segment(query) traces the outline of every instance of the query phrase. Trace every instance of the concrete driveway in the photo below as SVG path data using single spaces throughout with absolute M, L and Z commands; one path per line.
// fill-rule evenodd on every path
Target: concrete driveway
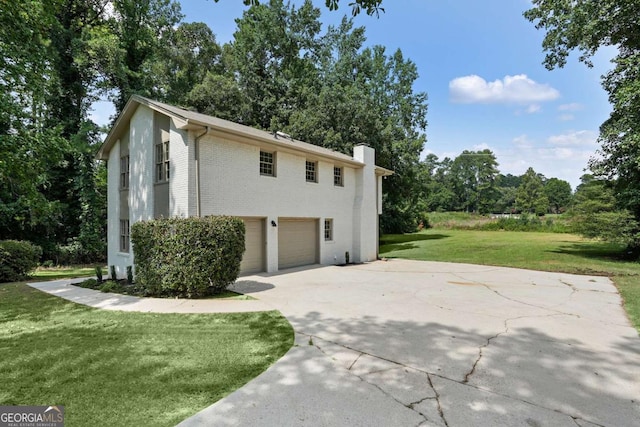
M 250 294 L 283 313 L 295 328 L 297 345 L 266 372 L 226 398 L 185 421 L 182 425 L 347 426 L 634 426 L 640 425 L 640 340 L 621 307 L 621 299 L 612 283 L 606 278 L 458 264 L 393 260 L 346 267 L 319 267 L 270 276 L 250 276 L 237 281 L 236 289 Z

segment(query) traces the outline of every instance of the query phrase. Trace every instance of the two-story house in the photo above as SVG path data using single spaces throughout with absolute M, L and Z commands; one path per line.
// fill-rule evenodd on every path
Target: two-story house
M 378 248 L 378 218 L 382 208 L 382 179 L 393 172 L 375 165 L 375 151 L 364 145 L 354 147 L 353 157 L 293 139 L 281 132 L 271 133 L 133 95 L 119 116 L 96 157 L 108 161 L 108 264 L 116 266 L 118 276 L 124 276 L 127 267 L 134 264 L 134 256 L 130 242 L 130 226 L 136 222 L 160 217 L 222 215 L 240 216 L 246 223 L 246 249 L 241 266 L 242 274 L 277 271 L 281 269 L 311 264 L 339 264 L 345 262 L 345 254 L 349 252 L 351 263 L 376 260 Z

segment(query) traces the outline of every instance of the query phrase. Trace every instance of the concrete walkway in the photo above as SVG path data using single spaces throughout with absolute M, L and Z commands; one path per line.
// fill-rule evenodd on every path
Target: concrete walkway
M 252 312 L 273 310 L 275 309 L 261 300 L 204 299 L 180 299 L 158 298 L 144 298 L 127 295 L 100 292 L 100 291 L 73 286 L 73 284 L 81 282 L 86 279 L 62 279 L 45 282 L 33 282 L 27 284 L 40 290 L 76 303 L 107 310 L 161 313 L 215 313 Z
M 559 274 L 472 265 L 396 260 L 355 266 L 300 269 L 273 276 L 263 275 L 241 278 L 233 287 L 256 298 L 260 301 L 233 301 L 282 311 L 296 331 L 296 345 L 272 367 L 240 389 L 180 424 L 184 426 L 239 426 L 243 425 L 320 426 L 638 426 L 640 418 L 640 339 L 621 308 L 621 298 L 608 278 Z M 134 307 L 136 303 L 112 304 L 104 302 L 93 305 L 113 308 Z M 211 313 L 221 301 L 209 300 Z M 174 306 L 182 312 L 187 308 L 181 304 Z M 142 307 L 150 308 L 147 303 L 137 302 Z

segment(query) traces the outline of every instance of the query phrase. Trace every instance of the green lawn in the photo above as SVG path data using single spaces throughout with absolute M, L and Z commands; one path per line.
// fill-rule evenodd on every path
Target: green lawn
M 640 331 L 640 263 L 623 261 L 623 248 L 619 246 L 585 239 L 571 234 L 516 232 L 496 231 L 474 231 L 445 229 L 431 229 L 418 233 L 402 235 L 386 235 L 381 238 L 380 256 L 390 258 L 404 258 L 420 260 L 443 261 L 513 267 L 546 271 L 608 276 L 615 282 L 625 302 L 625 308 L 633 324 Z
M 95 267 L 91 266 L 67 266 L 63 267 L 53 267 L 47 268 L 39 266 L 31 276 L 35 280 L 51 280 L 67 278 L 88 277 L 95 276 Z M 103 274 L 106 279 L 107 273 L 107 269 L 103 267 Z
M 235 390 L 260 373 L 284 354 L 293 344 L 293 329 L 278 312 L 236 314 L 161 314 L 115 312 L 89 308 L 40 292 L 21 283 L 0 284 L 0 402 L 5 405 L 65 405 L 66 426 L 111 425 L 172 426 Z

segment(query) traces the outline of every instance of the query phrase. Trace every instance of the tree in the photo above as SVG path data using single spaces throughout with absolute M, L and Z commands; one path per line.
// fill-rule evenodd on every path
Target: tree
M 493 152 L 487 149 L 479 151 L 471 151 L 465 150 L 452 162 L 451 171 L 454 181 L 454 191 L 458 198 L 459 204 L 459 208 L 468 212 L 488 213 L 492 210 L 499 195 L 496 183 L 499 173 L 497 160 Z
M 381 8 L 382 0 L 356 0 L 348 4 L 352 7 L 352 15 L 355 16 L 359 14 L 363 10 L 369 15 L 374 15 L 379 16 L 380 11 L 384 13 L 384 8 Z M 338 9 L 339 5 L 339 0 L 325 0 L 326 7 L 333 11 Z M 247 5 L 255 6 L 260 4 L 259 0 L 243 0 L 244 4 Z M 217 2 L 220 0 L 215 0 L 213 1 Z
M 550 203 L 550 211 L 553 213 L 561 213 L 567 210 L 570 205 L 572 197 L 572 192 L 571 185 L 566 181 L 561 180 L 557 178 L 550 178 L 544 185 L 544 191 Z
M 240 90 L 249 101 L 247 115 L 243 124 L 273 131 L 281 130 L 289 123 L 292 112 L 304 107 L 304 91 L 316 74 L 310 55 L 316 50 L 317 37 L 320 31 L 319 12 L 308 0 L 298 9 L 284 4 L 282 0 L 270 0 L 269 4 L 262 4 L 249 8 L 237 22 L 238 29 L 234 34 L 234 41 L 227 47 L 228 63 L 231 73 L 235 76 Z
M 618 204 L 614 192 L 614 184 L 610 181 L 596 178 L 592 175 L 586 174 L 581 177 L 581 183 L 576 189 L 574 205 L 570 212 L 576 231 L 587 238 L 597 238 L 626 245 L 630 256 L 636 258 L 640 255 L 640 225 L 630 211 L 618 208 Z
M 155 84 L 155 75 L 151 72 L 155 59 L 164 45 L 167 35 L 171 34 L 182 18 L 179 3 L 173 0 L 112 0 L 113 13 L 107 18 L 108 30 L 104 31 L 94 42 L 92 46 L 96 53 L 96 57 L 103 81 L 102 88 L 108 93 L 116 108 L 116 112 L 120 112 L 132 94 L 150 95 Z
M 516 205 L 517 209 L 523 212 L 541 215 L 545 214 L 549 206 L 549 202 L 547 197 L 544 192 L 544 186 L 541 177 L 530 167 L 522 177 L 521 183 L 517 190 L 516 197 Z
M 579 60 L 591 66 L 590 59 L 601 46 L 616 46 L 619 54 L 613 60 L 615 67 L 603 77 L 603 86 L 609 95 L 609 100 L 613 108 L 610 116 L 600 128 L 601 157 L 592 159 L 589 166 L 596 175 L 608 178 L 616 183 L 617 200 L 625 207 L 631 210 L 636 218 L 640 218 L 640 165 L 636 160 L 640 155 L 640 68 L 640 28 L 637 23 L 640 12 L 640 3 L 636 0 L 588 0 L 568 2 L 564 0 L 534 0 L 532 9 L 525 12 L 525 17 L 536 24 L 536 28 L 547 31 L 542 45 L 546 53 L 544 64 L 550 69 L 564 66 L 570 53 L 576 49 L 580 54 Z
M 47 121 L 48 114 L 47 101 L 52 90 L 53 71 L 49 38 L 50 31 L 55 21 L 55 14 L 50 4 L 38 1 L 3 2 L 0 12 L 0 101 L 0 239 L 30 240 L 40 244 L 55 236 L 55 231 L 61 220 L 62 212 L 59 201 L 50 199 L 47 194 L 53 183 L 48 173 L 50 167 L 60 163 L 68 146 L 61 134 L 61 127 L 49 127 Z
M 209 75 L 221 75 L 223 70 L 222 59 L 222 50 L 210 28 L 204 23 L 196 22 L 192 23 L 182 23 L 176 28 L 163 34 L 163 43 L 158 47 L 158 51 L 149 61 L 148 69 L 153 77 L 154 84 L 149 89 L 149 95 L 154 99 L 171 104 L 185 105 L 191 91 L 198 85 L 203 84 Z

